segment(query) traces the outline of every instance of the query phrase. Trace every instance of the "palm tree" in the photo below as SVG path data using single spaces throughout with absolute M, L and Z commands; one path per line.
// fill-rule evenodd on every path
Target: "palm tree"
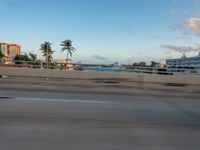
M 43 54 L 44 58 L 45 57 L 47 64 L 47 69 L 49 65 L 52 61 L 53 59 L 53 57 L 52 56 L 54 52 L 51 47 L 52 44 L 50 42 L 46 42 L 42 44 L 41 43 L 41 48 L 40 49 Z
M 72 53 L 76 50 L 73 46 L 72 48 L 72 41 L 70 40 L 65 40 L 64 42 L 63 40 L 61 44 L 62 48 L 61 52 L 65 51 L 66 49 L 67 53 L 67 61 L 69 58 L 69 54 L 72 59 Z

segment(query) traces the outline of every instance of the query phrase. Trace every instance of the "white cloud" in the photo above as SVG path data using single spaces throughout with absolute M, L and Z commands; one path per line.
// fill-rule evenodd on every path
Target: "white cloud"
M 188 38 L 189 37 L 192 35 L 195 35 L 200 36 L 200 18 L 192 18 L 186 21 L 185 20 L 175 25 L 173 28 L 174 29 L 181 32 L 184 36 Z
M 192 18 L 188 20 L 188 25 L 190 29 L 194 34 L 199 35 L 200 35 L 200 18 Z

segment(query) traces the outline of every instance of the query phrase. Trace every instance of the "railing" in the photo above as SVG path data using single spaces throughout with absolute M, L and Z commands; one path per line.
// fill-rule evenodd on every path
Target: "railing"
M 119 66 L 115 65 L 95 64 L 90 64 L 70 63 L 60 63 L 52 62 L 47 65 L 47 63 L 42 61 L 7 61 L 6 64 L 2 62 L 1 61 L 0 66 L 12 67 L 21 68 L 40 69 L 49 69 L 56 70 L 54 69 L 60 70 L 73 71 L 71 70 L 82 71 L 86 71 L 105 72 L 116 72 L 127 73 L 146 74 L 151 74 L 170 75 L 200 75 L 200 69 L 190 68 L 163 68 L 143 66 L 131 66 L 123 65 Z

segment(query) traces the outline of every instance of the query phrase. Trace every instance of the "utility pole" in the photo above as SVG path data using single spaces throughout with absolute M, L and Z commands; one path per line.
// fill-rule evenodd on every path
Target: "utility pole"
M 46 52 L 46 57 L 47 65 L 47 69 L 49 69 L 49 52 L 48 54 L 49 48 L 47 44 L 46 47 L 47 45 L 46 49 L 47 47 Z

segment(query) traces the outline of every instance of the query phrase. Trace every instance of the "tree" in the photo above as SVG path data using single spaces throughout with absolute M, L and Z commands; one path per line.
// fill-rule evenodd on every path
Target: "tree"
M 21 64 L 26 65 L 32 65 L 33 68 L 40 68 L 41 63 L 38 59 L 37 61 L 37 55 L 32 53 L 26 54 L 28 53 L 23 53 L 25 54 L 20 54 L 16 55 L 14 59 L 15 63 L 16 64 L 23 65 Z
M 4 54 L 3 54 L 0 46 L 0 59 L 4 58 Z
M 27 54 L 27 53 L 23 54 L 19 54 L 15 56 L 14 60 L 19 61 L 36 61 L 37 59 L 37 55 L 32 53 Z
M 70 40 L 65 40 L 64 42 L 63 40 L 61 44 L 62 48 L 61 52 L 65 51 L 66 49 L 67 53 L 67 59 L 69 59 L 69 54 L 72 59 L 72 53 L 76 50 L 73 46 L 72 48 L 72 41 Z
M 37 55 L 30 52 L 29 51 L 29 56 L 31 60 L 32 61 L 36 61 L 37 59 Z
M 146 62 L 141 62 L 140 61 L 139 66 L 145 67 L 146 66 Z
M 23 62 L 30 61 L 32 61 L 30 57 L 29 57 L 27 53 L 23 54 L 19 54 L 15 56 L 14 61 L 17 61 L 14 63 L 19 64 L 23 64 Z
M 5 55 L 2 53 L 1 46 L 0 48 L 0 63 L 3 62 L 4 64 L 5 58 L 4 59 Z
M 151 61 L 151 67 L 155 67 L 160 63 L 154 62 L 156 61 Z
M 41 48 L 40 49 L 43 54 L 44 58 L 45 57 L 47 64 L 47 69 L 49 65 L 52 61 L 53 59 L 53 57 L 52 56 L 54 52 L 51 47 L 52 44 L 50 42 L 46 42 L 42 44 L 41 43 Z

